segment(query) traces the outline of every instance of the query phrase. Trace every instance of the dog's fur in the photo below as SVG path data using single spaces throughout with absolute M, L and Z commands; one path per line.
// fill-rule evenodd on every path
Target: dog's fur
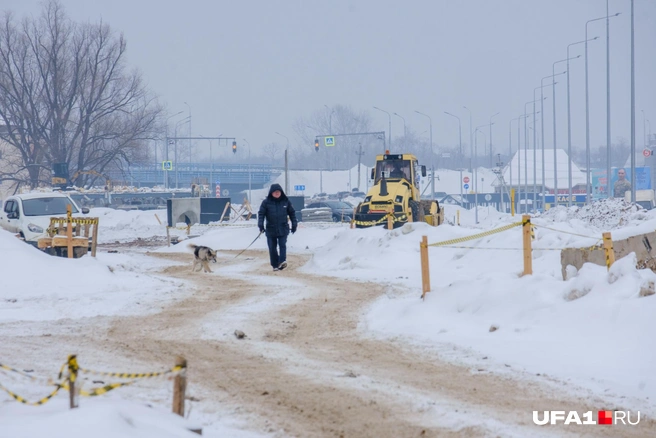
M 216 263 L 217 261 L 216 257 L 218 253 L 214 250 L 206 246 L 202 246 L 191 244 L 187 246 L 194 251 L 194 260 L 192 268 L 192 272 L 200 271 L 202 269 L 208 273 L 212 272 L 209 266 L 209 261 Z M 198 266 L 198 269 L 195 268 Z

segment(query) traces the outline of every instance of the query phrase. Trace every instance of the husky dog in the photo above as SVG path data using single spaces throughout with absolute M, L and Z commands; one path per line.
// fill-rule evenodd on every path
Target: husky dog
M 190 244 L 187 246 L 194 251 L 194 260 L 192 268 L 192 272 L 200 271 L 202 268 L 206 272 L 210 273 L 212 272 L 209 266 L 209 261 L 217 262 L 216 258 L 217 252 L 214 250 L 206 246 L 201 246 Z M 197 265 L 200 268 L 196 269 Z

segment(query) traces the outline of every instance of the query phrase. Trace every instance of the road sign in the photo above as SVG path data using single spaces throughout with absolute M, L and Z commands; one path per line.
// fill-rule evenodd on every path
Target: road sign
M 463 182 L 465 183 L 469 183 L 470 179 L 468 176 L 466 176 L 463 178 Z
M 485 196 L 485 200 L 488 201 L 489 201 L 493 198 L 492 197 L 490 194 L 486 194 Z
M 334 147 L 335 145 L 335 137 L 329 136 L 328 136 L 324 138 L 324 142 L 326 147 Z
M 464 184 L 463 187 L 465 190 L 469 189 L 469 184 Z
M 222 191 L 222 195 L 224 196 L 228 196 L 229 194 L 230 193 L 228 189 L 223 189 Z
M 295 191 L 305 191 L 305 185 L 295 185 L 294 188 Z
M 652 155 L 652 151 L 648 149 L 644 149 L 643 151 L 643 155 L 646 157 L 648 157 Z
M 172 170 L 173 168 L 172 161 L 162 161 L 162 169 L 168 171 Z

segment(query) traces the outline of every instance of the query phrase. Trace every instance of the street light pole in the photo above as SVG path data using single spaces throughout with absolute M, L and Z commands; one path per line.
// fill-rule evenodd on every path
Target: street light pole
M 373 108 L 380 111 L 385 113 L 388 115 L 389 123 L 389 131 L 388 148 L 391 152 L 392 133 L 391 116 L 391 114 L 390 113 L 375 106 Z
M 489 130 L 489 147 L 490 167 L 494 167 L 493 164 L 492 137 L 492 124 L 493 126 L 492 120 L 496 115 L 501 114 L 498 112 L 496 113 L 490 117 Z
M 557 150 L 556 125 L 557 127 L 556 118 L 556 104 L 555 81 L 552 88 L 553 102 L 552 100 L 553 110 L 553 135 L 554 157 L 554 206 L 557 207 L 558 205 L 558 182 L 557 159 Z M 552 65 L 552 76 L 556 76 L 555 71 L 555 66 L 559 63 L 568 61 L 570 58 L 568 58 L 554 62 Z M 574 57 L 576 58 L 581 57 L 580 56 Z
M 462 138 L 461 125 L 461 121 L 459 117 L 451 113 L 445 111 L 445 114 L 452 116 L 458 120 L 459 134 L 459 158 L 458 162 L 459 164 L 460 180 L 459 185 L 460 183 L 460 202 L 463 203 L 463 192 L 462 159 Z
M 168 131 L 168 120 L 174 117 L 183 113 L 183 111 L 180 111 L 166 118 L 165 123 L 165 134 L 166 132 L 165 141 L 165 152 L 166 156 L 165 161 L 169 162 L 169 154 Z M 164 170 L 164 177 L 165 179 L 164 184 L 164 188 L 168 190 L 168 170 Z
M 252 202 L 252 186 L 251 179 L 252 181 L 251 174 L 251 151 L 250 144 L 244 137 L 243 140 L 248 146 L 248 152 L 249 150 L 248 157 L 248 169 L 249 189 L 248 187 L 249 193 L 249 203 Z
M 399 114 L 395 112 L 396 113 L 392 113 L 403 120 L 404 130 L 404 143 L 407 135 L 406 124 L 405 118 L 400 115 Z
M 177 139 L 178 135 L 177 132 L 178 126 L 185 123 L 190 121 L 190 117 L 186 117 L 188 118 L 181 120 L 176 123 L 175 128 L 175 135 L 176 139 L 174 141 L 174 148 L 175 170 L 175 179 L 176 189 L 179 188 L 179 169 L 178 162 Z
M 635 61 L 634 38 L 634 0 L 631 0 L 631 202 L 635 204 L 636 200 L 636 169 L 635 156 L 636 152 L 635 127 Z
M 569 44 L 567 47 L 567 70 L 566 68 L 567 76 L 567 115 L 568 137 L 568 178 L 569 194 L 568 206 L 571 207 L 572 203 L 572 184 L 573 186 L 572 177 L 572 162 L 571 123 L 570 91 L 570 69 L 569 62 L 570 58 L 569 54 L 569 50 L 571 46 L 583 43 L 587 44 L 587 42 L 598 39 L 598 37 L 595 37 L 589 40 L 587 39 Z
M 620 15 L 620 13 L 617 13 L 610 17 L 606 16 L 593 19 L 587 21 L 585 27 L 585 84 L 586 106 L 586 167 L 587 171 L 586 198 L 586 202 L 589 202 L 592 194 L 591 191 L 591 162 L 590 139 L 589 107 L 588 69 L 588 46 L 587 41 L 589 41 L 588 36 L 588 24 L 592 22 L 610 18 Z M 610 176 L 607 177 L 607 191 L 609 191 L 609 184 Z
M 478 218 L 478 175 L 477 166 L 474 170 L 474 181 L 475 203 L 475 223 L 477 224 L 479 223 Z M 484 127 L 487 125 L 482 125 L 475 128 L 474 133 L 474 152 L 477 157 L 477 137 L 476 133 L 481 132 L 485 139 L 485 134 L 482 130 L 478 129 Z
M 285 194 L 289 194 L 289 176 L 288 155 L 289 141 L 288 137 L 278 132 L 275 132 L 276 134 L 286 138 L 287 142 L 286 144 L 285 155 Z
M 435 171 L 434 163 L 433 144 L 433 140 L 432 133 L 433 135 L 432 124 L 432 120 L 430 116 L 424 113 L 415 110 L 415 112 L 428 118 L 429 119 L 430 133 L 430 157 L 431 157 L 430 161 L 431 165 L 431 199 L 435 198 Z
M 188 107 L 189 114 L 189 118 L 188 135 L 190 137 L 189 144 L 189 157 L 190 169 L 191 171 L 192 153 L 192 143 L 191 136 L 192 138 L 191 131 L 192 133 L 191 126 L 191 110 L 190 105 L 186 102 L 183 103 Z

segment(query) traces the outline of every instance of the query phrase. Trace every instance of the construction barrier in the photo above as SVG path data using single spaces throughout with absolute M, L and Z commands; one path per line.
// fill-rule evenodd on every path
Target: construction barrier
M 140 373 L 111 372 L 97 371 L 79 367 L 76 355 L 69 355 L 68 359 L 59 370 L 57 381 L 37 378 L 7 365 L 0 364 L 0 369 L 17 374 L 32 381 L 42 381 L 48 386 L 55 386 L 54 390 L 44 397 L 35 401 L 29 401 L 0 383 L 0 389 L 4 391 L 17 401 L 23 404 L 34 406 L 43 405 L 53 398 L 59 391 L 63 389 L 69 392 L 69 403 L 71 409 L 78 407 L 77 396 L 92 397 L 102 395 L 114 389 L 134 384 L 140 379 L 158 377 L 168 375 L 174 375 L 173 412 L 180 415 L 184 415 L 184 404 L 186 384 L 186 370 L 187 364 L 184 358 L 178 357 L 174 366 L 168 370 L 156 372 Z M 82 388 L 79 384 L 79 373 L 100 375 L 125 379 L 131 379 L 131 381 L 111 383 L 87 390 Z
M 566 248 L 532 248 L 532 241 L 536 239 L 535 228 L 542 228 L 557 232 L 586 238 L 597 239 L 597 243 L 588 249 L 598 249 L 601 239 L 597 237 L 584 235 L 533 224 L 529 215 L 522 215 L 522 222 L 516 222 L 508 225 L 469 236 L 428 244 L 427 240 L 427 236 L 422 236 L 422 240 L 420 243 L 420 254 L 422 278 L 422 293 L 421 298 L 424 299 L 426 295 L 430 290 L 430 275 L 428 255 L 428 247 L 433 246 L 447 248 L 477 249 L 490 250 L 517 250 L 520 248 L 482 248 L 470 246 L 453 246 L 456 244 L 478 239 L 506 231 L 519 226 L 522 226 L 522 239 L 523 263 L 524 267 L 522 275 L 532 275 L 533 271 L 532 266 L 532 253 L 533 249 L 540 250 L 556 250 L 561 251 Z M 615 260 L 611 233 L 607 232 L 603 234 L 603 246 L 606 256 L 606 263 L 607 269 L 610 269 Z

